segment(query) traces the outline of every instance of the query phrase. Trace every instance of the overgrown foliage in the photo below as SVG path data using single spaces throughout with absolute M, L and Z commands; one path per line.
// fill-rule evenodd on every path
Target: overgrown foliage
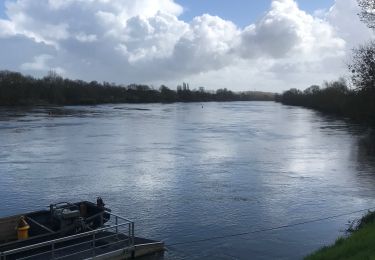
M 172 90 L 163 85 L 157 90 L 149 86 L 133 84 L 126 86 L 122 86 L 106 82 L 100 83 L 95 81 L 87 82 L 80 80 L 75 80 L 65 79 L 52 72 L 46 77 L 39 79 L 29 76 L 25 76 L 16 72 L 4 71 L 0 71 L 0 105 L 6 106 L 19 105 L 51 104 L 64 105 L 78 105 L 108 103 L 141 103 L 164 102 L 194 102 L 217 101 L 240 101 L 263 100 L 274 100 L 274 95 L 269 93 L 255 92 L 244 92 L 236 93 L 226 89 L 220 89 L 215 92 L 206 92 L 202 87 L 198 90 L 190 90 L 187 84 L 184 82 L 184 88 L 179 87 L 177 91 Z

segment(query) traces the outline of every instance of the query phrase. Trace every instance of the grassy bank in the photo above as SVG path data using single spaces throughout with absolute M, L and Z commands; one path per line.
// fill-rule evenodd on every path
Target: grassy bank
M 375 259 L 375 211 L 367 215 L 361 219 L 358 226 L 351 233 L 348 237 L 344 238 L 339 238 L 334 245 L 320 249 L 320 250 L 305 258 L 306 260 L 335 259 Z

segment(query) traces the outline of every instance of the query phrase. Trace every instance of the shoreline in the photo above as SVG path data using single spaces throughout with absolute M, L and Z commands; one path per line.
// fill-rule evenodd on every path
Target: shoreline
M 375 259 L 375 212 L 369 212 L 359 220 L 355 223 L 353 222 L 354 227 L 350 227 L 347 231 L 349 234 L 349 236 L 339 237 L 334 244 L 329 246 L 325 246 L 309 255 L 304 258 L 306 260 L 336 259 Z

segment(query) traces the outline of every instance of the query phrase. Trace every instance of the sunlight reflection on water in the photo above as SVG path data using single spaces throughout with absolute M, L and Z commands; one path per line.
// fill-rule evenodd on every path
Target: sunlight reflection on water
M 173 243 L 282 225 L 374 206 L 375 191 L 374 158 L 366 155 L 360 151 L 359 140 L 366 133 L 366 129 L 313 111 L 269 102 L 235 102 L 231 103 L 206 103 L 203 110 L 200 104 L 105 105 L 90 107 L 84 106 L 28 109 L 0 108 L 0 195 L 3 201 L 0 211 L 0 217 L 44 207 L 53 202 L 68 200 L 94 200 L 97 195 L 101 195 L 112 210 L 135 220 L 137 234 L 165 241 L 167 245 Z M 190 245 L 170 247 L 164 258 L 169 259 L 187 258 L 192 259 L 268 259 L 272 258 L 297 259 L 326 244 L 333 242 L 345 227 L 345 223 L 355 215 L 283 230 Z

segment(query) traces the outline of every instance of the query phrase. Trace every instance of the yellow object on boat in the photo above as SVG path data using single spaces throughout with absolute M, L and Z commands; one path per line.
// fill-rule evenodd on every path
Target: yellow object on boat
M 23 216 L 19 219 L 17 227 L 18 239 L 18 240 L 22 240 L 30 238 L 29 237 L 29 231 L 30 227 Z

